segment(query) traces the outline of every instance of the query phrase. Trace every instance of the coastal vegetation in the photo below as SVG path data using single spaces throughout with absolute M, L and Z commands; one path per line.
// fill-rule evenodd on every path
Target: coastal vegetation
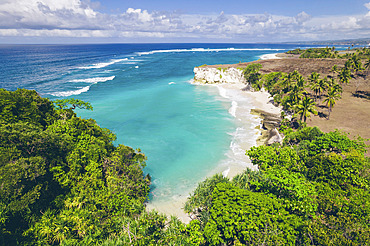
M 353 57 L 357 57 L 360 59 L 366 59 L 370 58 L 370 48 L 366 47 L 349 49 L 346 51 L 338 51 L 334 46 L 332 47 L 320 48 L 316 48 L 302 49 L 298 48 L 293 50 L 287 51 L 286 54 L 295 55 L 299 55 L 299 58 L 331 58 L 348 59 Z
M 77 117 L 73 109 L 77 107 L 91 109 L 91 104 L 76 100 L 60 100 L 55 102 L 42 98 L 34 91 L 19 89 L 13 92 L 0 89 L 0 228 L 0 244 L 21 245 L 50 245 L 62 243 L 66 245 L 88 244 L 92 242 L 98 242 L 129 223 L 129 219 L 135 216 L 141 218 L 149 191 L 150 177 L 144 175 L 142 169 L 145 165 L 146 156 L 139 151 L 123 145 L 114 146 L 115 135 L 107 129 L 100 128 L 92 118 L 87 120 Z
M 370 217 L 369 190 L 369 159 L 364 157 L 365 145 L 362 139 L 351 140 L 343 133 L 337 131 L 323 134 L 318 128 L 304 128 L 286 136 L 284 143 L 280 145 L 254 147 L 247 152 L 253 163 L 259 166 L 259 171 L 252 171 L 248 169 L 231 180 L 226 179 L 220 175 L 216 175 L 202 182 L 190 197 L 186 205 L 187 212 L 191 212 L 195 218 L 191 223 L 197 222 L 203 236 L 201 245 L 354 245 L 367 245 L 370 241 L 370 232 L 369 221 Z

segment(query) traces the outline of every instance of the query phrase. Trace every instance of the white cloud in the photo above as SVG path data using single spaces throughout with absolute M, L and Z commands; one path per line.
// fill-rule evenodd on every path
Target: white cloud
M 364 6 L 368 9 L 370 10 L 370 1 L 369 3 L 365 3 Z
M 266 13 L 262 14 L 232 15 L 222 12 L 217 15 L 182 15 L 175 12 L 147 11 L 148 10 L 129 8 L 120 14 L 104 14 L 96 10 L 91 6 L 99 6 L 88 1 L 74 0 L 0 0 L 0 36 L 5 37 L 17 36 L 54 37 L 62 37 L 137 38 L 165 38 L 212 39 L 216 41 L 224 40 L 240 42 L 267 41 L 283 41 L 344 38 L 356 38 L 369 36 L 370 30 L 370 11 L 366 15 L 352 16 L 329 16 L 313 17 L 303 11 L 295 16 L 279 16 Z M 370 3 L 363 5 L 370 10 Z
M 78 0 L 16 0 L 14 1 L 2 1 L 0 4 L 0 27 L 4 28 L 15 28 L 20 29 L 24 28 L 37 30 L 42 29 L 99 29 L 98 20 L 97 16 L 100 15 L 87 5 Z

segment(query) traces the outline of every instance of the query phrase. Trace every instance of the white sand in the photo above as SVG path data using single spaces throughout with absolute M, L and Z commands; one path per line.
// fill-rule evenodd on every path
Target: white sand
M 178 217 L 181 221 L 185 223 L 189 223 L 190 219 L 189 215 L 184 212 L 183 208 L 185 203 L 187 199 L 187 196 L 181 196 L 179 197 L 173 197 L 170 201 L 158 202 L 154 203 L 156 204 L 150 203 L 148 203 L 146 207 L 147 210 L 152 210 L 154 209 L 159 212 L 167 215 L 169 219 L 172 215 Z
M 227 83 L 218 85 L 226 89 L 238 89 L 242 91 L 242 94 L 249 98 L 253 100 L 254 108 L 262 110 L 269 113 L 276 114 L 280 114 L 282 110 L 282 108 L 281 107 L 277 107 L 273 105 L 273 99 L 270 94 L 263 89 L 261 91 L 255 92 L 243 90 L 246 86 L 246 85 L 241 83 L 239 84 L 225 84 Z
M 276 55 L 279 53 L 275 53 L 273 54 L 265 54 L 261 56 L 260 55 L 260 59 L 264 60 L 271 59 L 282 59 Z

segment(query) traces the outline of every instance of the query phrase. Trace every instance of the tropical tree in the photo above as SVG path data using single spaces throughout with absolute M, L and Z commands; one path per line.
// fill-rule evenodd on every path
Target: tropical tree
M 357 55 L 353 55 L 349 60 L 349 61 L 351 65 L 351 67 L 355 73 L 356 74 L 360 71 L 364 70 L 364 68 L 360 59 Z
M 368 59 L 364 65 L 367 70 L 370 70 L 370 58 L 368 58 Z
M 333 71 L 333 78 L 336 73 L 338 74 L 339 73 L 339 69 L 337 65 L 334 65 L 331 70 L 332 73 Z
M 283 74 L 283 75 L 280 79 L 280 83 L 279 83 L 283 89 L 283 90 L 287 90 L 291 85 L 293 78 L 292 73 L 287 73 L 289 74 Z
M 327 97 L 324 101 L 324 103 L 327 103 L 328 111 L 328 117 L 327 119 L 329 120 L 332 109 L 336 103 L 336 100 L 340 99 L 341 97 L 338 92 L 334 88 L 330 88 L 328 92 Z
M 320 74 L 316 72 L 312 72 L 309 78 L 308 79 L 311 85 L 312 84 L 317 83 L 319 79 L 320 75 Z
M 344 67 L 344 69 L 343 67 L 339 74 L 339 81 L 342 83 L 347 83 L 345 84 L 349 83 L 349 82 L 351 78 L 351 71 L 348 67 Z
M 68 109 L 68 108 L 69 105 L 70 107 L 69 109 L 71 109 L 73 110 L 77 108 L 82 109 L 93 110 L 93 108 L 89 102 L 85 102 L 81 100 L 72 98 L 68 99 L 60 99 L 53 101 L 53 102 L 57 109 Z
M 319 80 L 318 83 L 319 90 L 318 91 L 320 98 L 322 94 L 325 90 L 326 92 L 326 90 L 328 86 L 328 82 L 327 77 L 324 78 Z
M 328 87 L 329 89 L 332 88 L 337 92 L 341 94 L 342 94 L 343 90 L 341 84 L 340 86 L 334 78 L 332 78 L 329 80 Z
M 370 69 L 370 58 L 368 58 L 368 59 L 364 65 L 364 68 L 367 70 L 366 77 L 368 73 L 369 73 Z
M 298 86 L 294 86 L 290 91 L 288 94 L 288 95 L 292 100 L 293 102 L 298 103 L 301 98 L 302 98 L 305 91 L 305 90 Z
M 307 118 L 311 117 L 311 113 L 315 115 L 317 115 L 317 111 L 314 100 L 313 100 L 309 97 L 306 95 L 303 99 L 299 101 L 295 108 L 295 112 L 299 115 L 300 115 L 300 120 L 306 122 Z
M 301 74 L 298 74 L 296 77 L 296 86 L 298 86 L 298 87 L 303 89 L 304 87 L 305 89 L 306 83 L 306 82 L 304 78 Z
M 309 78 L 308 80 L 310 81 L 310 86 L 311 90 L 315 92 L 315 100 L 317 100 L 317 95 L 320 91 L 320 87 L 319 80 L 320 74 L 319 74 L 316 72 L 312 72 L 312 73 Z

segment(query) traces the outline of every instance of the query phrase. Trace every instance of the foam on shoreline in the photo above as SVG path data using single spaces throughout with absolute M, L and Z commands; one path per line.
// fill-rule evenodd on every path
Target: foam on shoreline
M 281 110 L 280 108 L 273 105 L 269 93 L 265 91 L 253 92 L 245 90 L 246 85 L 241 83 L 237 84 L 216 84 L 220 94 L 225 99 L 230 100 L 231 104 L 228 112 L 235 118 L 236 124 L 236 132 L 230 133 L 233 137 L 230 146 L 230 150 L 226 155 L 226 159 L 220 162 L 219 166 L 213 173 L 221 173 L 230 178 L 241 172 L 246 168 L 249 168 L 253 170 L 257 170 L 257 167 L 252 164 L 248 156 L 246 156 L 245 152 L 252 147 L 257 145 L 257 140 L 261 134 L 260 127 L 261 129 L 261 119 L 257 116 L 251 114 L 251 109 L 259 109 L 274 114 L 280 114 Z

